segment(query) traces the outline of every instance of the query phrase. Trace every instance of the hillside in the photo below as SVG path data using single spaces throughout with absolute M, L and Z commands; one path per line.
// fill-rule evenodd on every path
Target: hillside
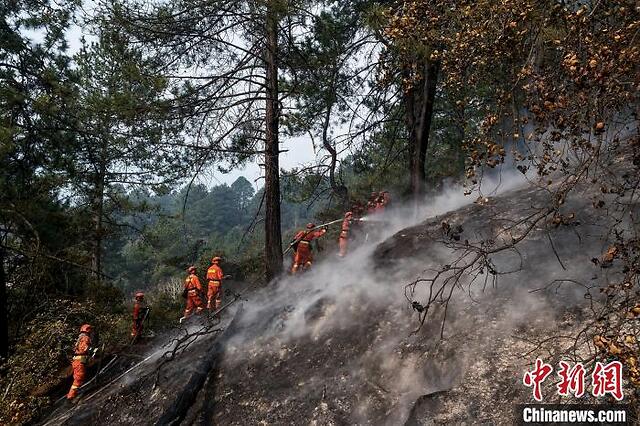
M 453 261 L 454 255 L 447 246 L 451 234 L 443 233 L 443 221 L 456 230 L 461 241 L 486 239 L 529 213 L 532 206 L 544 204 L 548 192 L 528 186 L 509 190 L 503 186 L 504 191 L 477 204 L 452 192 L 443 194 L 421 212 L 422 221 L 400 210 L 383 221 L 367 224 L 380 243 L 359 248 L 343 261 L 326 259 L 301 278 L 285 278 L 269 287 L 247 291 L 239 314 L 227 313 L 224 321 L 234 323 L 214 344 L 215 336 L 201 338 L 183 355 L 168 365 L 153 391 L 155 365 L 151 362 L 130 378 L 124 377 L 87 403 L 80 401 L 64 424 L 81 424 L 90 420 L 115 424 L 155 424 L 186 385 L 193 372 L 205 364 L 210 367 L 205 384 L 181 424 L 419 424 L 469 423 L 512 424 L 514 404 L 532 401 L 531 390 L 522 385 L 522 376 L 538 355 L 554 365 L 566 342 L 555 338 L 537 349 L 534 343 L 550 337 L 573 336 L 586 322 L 585 288 L 575 285 L 549 285 L 553 280 L 568 279 L 595 285 L 615 276 L 616 268 L 601 269 L 590 261 L 605 252 L 610 242 L 600 232 L 604 223 L 587 209 L 592 189 L 584 188 L 565 203 L 566 212 L 579 212 L 576 222 L 546 230 L 537 227 L 514 251 L 496 254 L 492 260 L 501 273 L 495 283 L 476 282 L 470 289 L 464 279 L 453 295 L 441 339 L 441 308 L 418 329 L 417 315 L 405 298 L 405 286 L 426 270 Z M 416 301 L 425 295 L 426 286 L 417 286 Z M 215 361 L 208 365 L 203 362 L 215 350 Z M 555 399 L 551 383 L 546 390 L 549 400 Z

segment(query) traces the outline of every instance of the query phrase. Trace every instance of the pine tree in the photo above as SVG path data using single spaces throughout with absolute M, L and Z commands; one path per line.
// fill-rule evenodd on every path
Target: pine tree
M 46 224 L 48 218 L 52 224 L 64 225 L 54 219 L 61 208 L 59 189 L 62 184 L 61 177 L 74 146 L 74 134 L 70 132 L 75 120 L 68 105 L 72 102 L 75 92 L 74 78 L 69 66 L 70 60 L 65 50 L 64 30 L 69 27 L 70 18 L 76 5 L 74 1 L 43 2 L 9 1 L 0 5 L 0 357 L 6 357 L 9 347 L 9 337 L 7 317 L 7 283 L 13 283 L 16 276 L 22 269 L 33 267 L 39 256 L 52 256 L 61 239 L 56 238 L 64 234 L 64 229 L 54 229 Z M 27 30 L 40 34 L 43 40 L 33 43 L 25 34 Z M 31 276 L 37 277 L 45 267 L 41 265 Z
M 122 204 L 119 199 L 123 187 L 129 190 L 139 187 L 157 187 L 173 183 L 184 173 L 185 161 L 184 150 L 180 148 L 179 130 L 169 125 L 173 122 L 163 120 L 168 105 L 160 99 L 166 88 L 166 80 L 150 76 L 149 69 L 157 65 L 142 57 L 141 52 L 128 46 L 119 34 L 103 31 L 96 42 L 85 43 L 75 59 L 80 80 L 76 111 L 78 115 L 78 143 L 70 176 L 70 186 L 80 199 L 80 203 L 86 206 L 91 219 L 92 229 L 88 239 L 92 270 L 95 278 L 100 279 L 102 272 L 103 242 L 109 231 L 109 227 L 118 226 L 112 213 Z
M 282 271 L 282 241 L 281 237 L 279 144 L 280 122 L 283 111 L 283 96 L 279 88 L 282 52 L 294 41 L 297 22 L 290 18 L 300 11 L 303 3 L 274 0 L 264 1 L 181 1 L 159 4 L 149 1 L 120 2 L 108 7 L 106 12 L 111 16 L 110 25 L 128 35 L 130 41 L 142 45 L 146 55 L 165 62 L 155 72 L 169 81 L 174 118 L 185 124 L 186 136 L 184 146 L 192 149 L 192 172 L 194 176 L 216 162 L 226 161 L 234 166 L 259 156 L 263 157 L 265 192 L 265 270 L 268 281 L 274 278 Z

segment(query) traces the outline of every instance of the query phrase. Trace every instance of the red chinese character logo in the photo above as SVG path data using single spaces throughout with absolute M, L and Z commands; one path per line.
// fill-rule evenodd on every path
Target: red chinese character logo
M 536 401 L 542 401 L 541 384 L 551 373 L 553 371 L 553 367 L 549 364 L 544 363 L 540 358 L 536 359 L 535 368 L 533 371 L 525 373 L 523 380 L 524 385 L 529 387 L 533 387 L 533 396 Z
M 562 396 L 568 396 L 571 391 L 576 397 L 580 397 L 584 394 L 585 368 L 581 363 L 576 364 L 573 368 L 570 368 L 569 364 L 563 361 L 559 362 L 560 370 L 558 374 L 562 380 L 557 384 L 558 394 Z
M 592 393 L 594 397 L 600 397 L 609 393 L 618 401 L 623 400 L 622 381 L 622 364 L 618 361 L 614 361 L 604 365 L 597 361 L 591 377 L 593 388 Z

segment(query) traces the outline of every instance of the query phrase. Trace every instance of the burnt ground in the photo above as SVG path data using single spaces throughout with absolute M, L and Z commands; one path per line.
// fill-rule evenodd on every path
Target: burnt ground
M 229 345 L 215 391 L 215 410 L 211 421 L 216 424 L 314 424 L 318 425 L 371 424 L 513 424 L 515 404 L 533 402 L 530 389 L 522 385 L 522 376 L 538 355 L 556 366 L 567 340 L 553 338 L 536 351 L 536 343 L 553 337 L 574 335 L 584 325 L 587 314 L 584 288 L 566 285 L 546 287 L 552 280 L 570 278 L 592 286 L 615 278 L 616 269 L 601 270 L 590 262 L 607 250 L 608 242 L 602 235 L 603 223 L 597 213 L 588 210 L 589 190 L 566 202 L 564 212 L 576 212 L 579 219 L 557 228 L 536 229 L 518 251 L 495 256 L 494 262 L 504 271 L 518 270 L 484 286 L 481 280 L 470 292 L 466 286 L 456 296 L 441 338 L 441 319 L 430 320 L 416 333 L 415 315 L 402 300 L 406 283 L 433 265 L 451 263 L 452 252 L 444 246 L 450 235 L 443 232 L 442 221 L 456 229 L 461 241 L 487 239 L 504 227 L 530 214 L 532 205 L 543 205 L 547 192 L 526 187 L 427 220 L 415 226 L 404 228 L 377 246 L 363 266 L 348 265 L 358 271 L 338 273 L 339 289 L 314 295 L 318 285 L 292 298 L 303 302 L 305 307 L 281 307 L 277 319 L 262 316 L 266 308 L 244 324 L 249 333 L 236 345 Z M 556 400 L 552 381 L 546 386 L 547 401 Z M 301 333 L 290 330 L 287 321 L 307 330 Z M 360 273 L 373 275 L 359 283 Z M 324 279 L 327 270 L 310 279 Z M 281 330 L 267 325 L 279 323 Z
M 126 352 L 119 354 L 115 364 L 99 379 L 99 383 L 84 390 L 73 404 L 66 401 L 57 404 L 53 412 L 41 423 L 45 425 L 84 425 L 89 423 L 98 424 L 155 424 L 157 420 L 175 401 L 179 391 L 183 389 L 189 378 L 201 368 L 204 359 L 216 341 L 220 339 L 226 328 L 235 316 L 239 305 L 232 305 L 223 314 L 220 322 L 196 317 L 183 328 L 177 328 L 150 341 L 128 348 Z M 165 358 L 175 346 L 175 339 L 181 339 L 187 332 L 192 333 L 210 325 L 209 332 L 193 340 L 184 350 L 177 353 L 174 359 L 159 368 Z
M 269 287 L 251 291 L 232 327 L 223 335 L 202 337 L 166 368 L 154 390 L 156 361 L 151 361 L 134 373 L 100 390 L 99 394 L 68 412 L 51 416 L 49 424 L 170 424 L 158 422 L 197 374 L 204 373 L 207 381 L 187 407 L 184 419 L 172 424 L 301 424 L 326 425 L 361 424 L 514 424 L 514 404 L 532 402 L 531 390 L 522 385 L 522 376 L 538 355 L 556 366 L 566 341 L 556 338 L 536 349 L 536 342 L 552 337 L 571 336 L 584 325 L 588 317 L 583 286 L 548 286 L 553 280 L 569 278 L 597 286 L 616 278 L 615 266 L 604 271 L 589 261 L 601 255 L 609 245 L 600 215 L 587 208 L 591 202 L 590 188 L 566 201 L 565 213 L 576 212 L 577 220 L 568 225 L 535 230 L 516 252 L 496 256 L 493 260 L 500 271 L 513 271 L 486 285 L 482 280 L 469 287 L 466 281 L 454 294 L 443 330 L 440 309 L 419 328 L 416 315 L 405 298 L 405 286 L 419 276 L 428 275 L 429 268 L 450 262 L 457 256 L 446 244 L 451 235 L 443 233 L 442 221 L 455 228 L 461 241 L 489 238 L 506 225 L 527 215 L 533 205 L 543 205 L 547 192 L 530 187 L 505 192 L 480 205 L 441 201 L 452 209 L 434 209 L 423 222 L 400 215 L 385 224 L 378 223 L 381 243 L 360 248 L 340 263 L 332 258 L 316 264 L 314 271 L 296 279 L 287 277 Z M 197 370 L 215 347 L 215 361 L 205 373 Z M 556 400 L 551 379 L 545 388 L 546 401 Z M 418 286 L 416 298 L 423 297 L 427 288 Z M 229 312 L 222 327 L 226 326 L 235 313 Z

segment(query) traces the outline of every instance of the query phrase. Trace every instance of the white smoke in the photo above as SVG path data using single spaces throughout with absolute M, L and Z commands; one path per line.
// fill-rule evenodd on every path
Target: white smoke
M 351 379 L 364 389 L 370 388 L 372 396 L 381 391 L 394 409 L 386 416 L 389 422 L 396 423 L 406 415 L 413 402 L 421 395 L 449 388 L 462 379 L 467 361 L 474 348 L 468 347 L 443 359 L 426 355 L 430 351 L 437 351 L 441 323 L 426 323 L 419 334 L 411 334 L 417 326 L 416 316 L 404 297 L 404 285 L 414 279 L 416 273 L 441 266 L 452 254 L 450 249 L 434 246 L 427 257 L 408 258 L 397 262 L 393 268 L 377 268 L 372 253 L 378 244 L 401 230 L 414 226 L 428 219 L 459 209 L 476 201 L 480 193 L 464 196 L 462 186 L 453 186 L 422 204 L 417 213 L 414 206 L 399 207 L 384 216 L 377 230 L 371 232 L 367 243 L 351 251 L 344 260 L 329 255 L 313 264 L 313 269 L 302 275 L 287 277 L 252 295 L 246 306 L 244 318 L 245 330 L 230 342 L 228 354 L 233 363 L 271 354 L 286 362 L 291 353 L 291 345 L 312 345 L 317 342 L 330 345 L 334 334 L 354 332 L 354 339 L 371 339 L 350 362 Z M 514 328 L 532 323 L 532 318 L 552 316 L 553 311 L 544 295 L 530 292 L 554 279 L 561 268 L 554 258 L 552 264 L 522 285 L 523 273 L 501 277 L 499 288 L 476 286 L 468 292 L 457 291 L 450 308 L 445 338 L 452 339 L 464 330 L 476 330 L 479 319 L 491 324 L 491 333 L 511 333 Z M 526 185 L 527 177 L 516 171 L 498 177 L 486 178 L 482 184 L 482 194 L 499 195 Z M 371 417 L 375 403 L 366 397 L 349 414 L 364 420 Z M 500 305 L 499 318 L 482 310 L 497 297 L 502 299 L 506 295 L 513 299 L 513 304 Z M 520 261 L 512 252 L 494 258 L 495 264 L 511 267 Z M 465 229 L 466 235 L 482 235 L 485 229 Z M 545 240 L 543 251 L 546 261 L 549 257 L 547 242 Z M 423 353 L 408 348 L 416 346 L 425 348 Z M 418 287 L 417 299 L 426 290 Z M 580 299 L 582 295 L 577 292 L 570 299 Z M 330 378 L 317 377 L 318 382 Z M 576 271 L 566 271 L 568 275 Z
M 234 395 L 233 410 L 247 414 L 246 423 L 267 421 L 266 411 L 288 407 L 303 424 L 310 419 L 319 424 L 352 423 L 400 424 L 405 420 L 413 404 L 420 396 L 440 391 L 463 392 L 468 381 L 482 382 L 492 371 L 493 353 L 512 347 L 524 352 L 528 348 L 509 339 L 510 335 L 552 328 L 558 311 L 554 304 L 565 304 L 583 301 L 584 288 L 564 284 L 552 299 L 547 293 L 531 291 L 546 286 L 553 280 L 570 277 L 585 281 L 591 280 L 594 271 L 585 267 L 590 258 L 600 253 L 603 243 L 591 235 L 598 235 L 597 224 L 584 228 L 580 237 L 573 228 L 554 233 L 554 246 L 564 265 L 560 265 L 544 234 L 539 232 L 517 253 L 511 250 L 491 258 L 499 271 L 523 270 L 500 276 L 497 286 L 476 283 L 469 288 L 469 277 L 463 277 L 449 304 L 444 338 L 440 338 L 443 309 L 438 306 L 417 333 L 417 315 L 405 298 L 405 285 L 419 276 L 429 276 L 431 270 L 450 262 L 457 254 L 428 234 L 445 219 L 452 225 L 463 224 L 463 238 L 476 241 L 491 237 L 505 220 L 516 220 L 538 202 L 525 177 L 517 171 L 483 179 L 480 191 L 465 197 L 463 186 L 451 185 L 440 194 L 424 200 L 417 210 L 414 205 L 397 207 L 365 222 L 368 238 L 366 243 L 351 248 L 346 259 L 326 252 L 317 258 L 311 270 L 299 276 L 288 276 L 248 295 L 239 324 L 225 346 L 225 360 L 221 368 L 220 395 Z M 185 330 L 175 330 L 174 335 L 147 351 L 144 364 L 117 383 L 126 385 L 154 374 L 162 355 L 174 348 L 175 341 Z M 198 362 L 168 363 L 161 376 L 161 388 L 166 390 L 182 387 L 185 373 L 198 366 Z M 196 360 L 213 342 L 213 336 L 205 336 L 190 346 L 181 358 Z M 392 252 L 406 244 L 404 254 L 392 260 L 380 258 L 380 242 Z M 525 361 L 514 362 L 515 354 L 510 354 L 516 385 Z M 429 286 L 419 284 L 414 297 L 418 302 L 425 299 Z M 150 400 L 160 406 L 167 393 L 156 390 Z M 284 396 L 269 392 L 282 388 L 284 382 L 291 387 Z M 421 252 L 405 252 L 413 241 L 423 248 Z M 294 400 L 310 400 L 313 408 L 296 406 Z M 201 326 L 192 323 L 185 329 L 193 333 Z M 480 196 L 482 205 L 490 197 L 487 206 L 472 205 Z M 467 407 L 457 406 L 450 411 L 464 413 Z M 234 316 L 227 312 L 222 327 Z

